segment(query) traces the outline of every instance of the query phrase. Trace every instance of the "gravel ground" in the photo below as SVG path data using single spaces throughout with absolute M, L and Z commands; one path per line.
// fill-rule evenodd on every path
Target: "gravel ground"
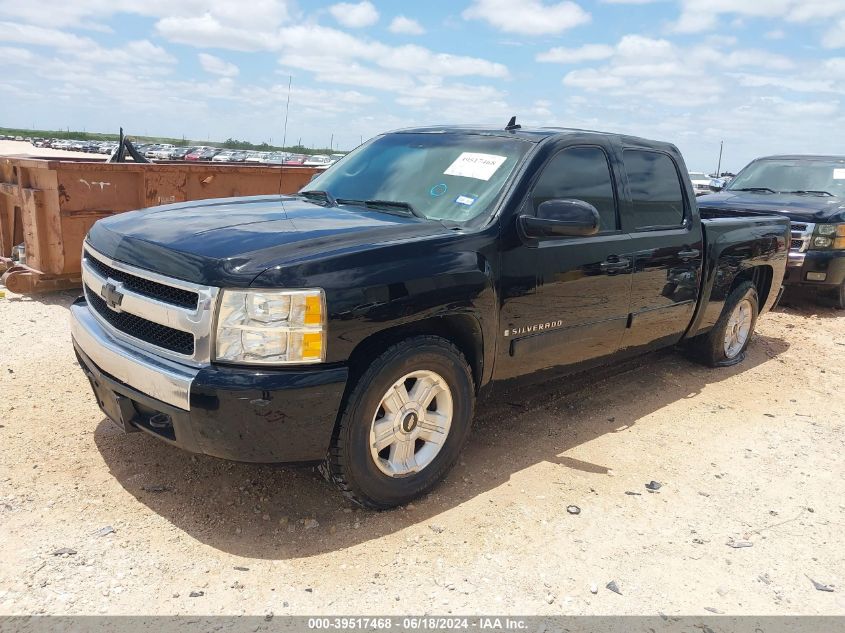
M 463 614 L 845 614 L 845 466 L 845 315 L 806 303 L 764 317 L 743 365 L 717 370 L 702 368 L 673 351 L 655 354 L 625 368 L 496 395 L 480 407 L 471 439 L 456 470 L 431 495 L 395 512 L 373 513 L 352 508 L 311 469 L 238 464 L 184 453 L 143 434 L 122 435 L 98 410 L 70 348 L 67 315 L 73 292 L 26 298 L 7 295 L 0 305 L 0 614 L 398 614 L 414 613 Z M 644 487 L 652 479 L 663 485 L 656 493 Z M 835 590 L 817 591 L 812 580 Z M 613 580 L 622 595 L 605 588 Z
M 86 152 L 73 152 L 62 149 L 54 149 L 51 147 L 36 147 L 31 143 L 24 141 L 0 141 L 0 156 L 35 156 L 39 158 L 86 158 L 93 161 L 104 161 L 109 157 L 104 154 L 90 154 Z

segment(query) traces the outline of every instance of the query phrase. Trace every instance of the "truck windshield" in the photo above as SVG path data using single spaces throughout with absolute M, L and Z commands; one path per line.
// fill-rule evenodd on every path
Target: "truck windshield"
M 764 193 L 793 193 L 801 195 L 833 196 L 845 197 L 845 158 L 839 159 L 767 159 L 755 161 L 742 170 L 726 189 L 730 191 L 758 191 Z
M 382 136 L 357 149 L 307 185 L 305 190 L 326 192 L 340 204 L 362 204 L 368 201 L 378 201 L 373 207 L 393 213 L 412 208 L 415 215 L 432 219 L 466 222 L 487 211 L 502 190 L 506 181 L 532 144 L 521 139 L 464 134 L 392 133 Z M 390 207 L 383 203 L 400 203 Z

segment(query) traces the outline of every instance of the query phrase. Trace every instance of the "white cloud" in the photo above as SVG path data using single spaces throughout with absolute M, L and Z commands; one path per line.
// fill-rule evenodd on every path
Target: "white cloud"
M 827 49 L 845 48 L 845 16 L 837 21 L 827 30 L 822 39 L 822 45 Z
M 556 47 L 544 52 L 537 54 L 536 61 L 540 62 L 570 64 L 574 64 L 585 61 L 593 61 L 605 59 L 612 57 L 614 53 L 614 48 L 610 46 L 598 44 L 589 44 L 578 48 L 574 48 Z
M 517 4 L 510 0 L 473 0 L 472 4 L 461 13 L 463 18 L 468 20 L 481 19 L 500 31 L 536 36 L 540 35 L 557 34 L 569 29 L 588 23 L 592 17 L 577 4 L 569 0 L 548 4 L 540 0 L 521 0 Z
M 34 57 L 33 53 L 29 50 L 15 47 L 0 47 L 0 59 L 3 59 L 5 63 L 13 64 L 18 63 L 24 63 L 32 60 Z
M 374 5 L 370 1 L 365 1 L 357 3 L 339 3 L 329 7 L 329 11 L 334 18 L 341 24 L 349 28 L 361 28 L 373 25 L 379 20 L 379 14 Z
M 93 40 L 55 29 L 33 25 L 8 22 L 0 22 L 0 41 L 14 42 L 24 44 L 52 47 L 62 49 L 82 49 L 96 45 Z
M 563 77 L 563 85 L 591 93 L 602 93 L 611 97 L 633 100 L 653 100 L 667 106 L 684 107 L 696 107 L 714 103 L 736 89 L 725 81 L 724 72 L 748 69 L 756 72 L 777 71 L 784 73 L 795 68 L 794 62 L 783 56 L 762 50 L 733 48 L 730 41 L 723 38 L 701 40 L 700 44 L 684 47 L 665 39 L 657 39 L 633 34 L 622 38 L 611 51 L 603 65 L 573 70 Z
M 393 33 L 411 35 L 421 35 L 425 33 L 425 29 L 415 20 L 402 15 L 398 15 L 392 20 L 389 26 L 389 30 Z
M 199 53 L 198 58 L 202 68 L 209 73 L 226 77 L 236 77 L 239 73 L 239 68 L 235 65 L 220 58 L 206 53 Z
M 294 74 L 288 140 L 327 145 L 332 131 L 346 148 L 383 129 L 443 121 L 505 122 L 515 112 L 524 124 L 565 125 L 624 132 L 677 142 L 694 167 L 714 167 L 720 139 L 726 139 L 726 160 L 734 169 L 756 154 L 793 151 L 834 152 L 845 142 L 845 0 L 661 0 L 651 6 L 664 15 L 645 31 L 604 45 L 601 34 L 572 41 L 552 37 L 591 20 L 582 0 L 466 0 L 463 19 L 445 19 L 460 40 L 451 53 L 440 44 L 394 46 L 378 40 L 379 28 L 355 33 L 355 26 L 333 27 L 335 18 L 328 10 L 292 0 L 252 0 L 247 8 L 230 0 L 0 0 L 0 57 L 6 61 L 0 91 L 9 96 L 3 116 L 29 123 L 112 128 L 131 120 L 132 131 L 216 139 L 231 137 L 281 141 L 281 112 L 287 96 L 288 74 Z M 408 36 L 424 33 L 412 4 L 371 3 L 393 19 L 382 21 L 388 30 Z M 278 60 L 277 76 L 254 83 L 241 76 L 222 49 L 254 52 L 241 58 L 255 61 Z M 647 0 L 601 0 L 602 32 L 639 14 Z M 121 13 L 153 32 L 127 42 Z M 171 42 L 196 47 L 199 65 L 175 63 L 186 51 Z M 527 55 L 513 55 L 499 48 L 506 40 L 520 44 Z M 820 47 L 842 48 L 843 55 L 820 58 Z M 675 37 L 675 28 L 706 35 L 689 38 Z M 518 89 L 506 82 L 512 73 L 521 77 Z M 755 29 L 732 31 L 735 20 Z M 477 21 L 512 35 L 492 33 Z M 50 85 L 51 100 L 43 99 L 44 85 Z M 768 40 L 787 36 L 789 46 Z M 653 34 L 668 25 L 664 38 Z
M 289 21 L 292 16 L 289 0 L 251 0 L 247 11 L 240 3 L 229 0 L 122 0 L 71 0 L 58 2 L 54 0 L 0 0 L 0 15 L 36 24 L 43 24 L 47 15 L 51 27 L 75 27 L 99 30 L 108 29 L 97 23 L 119 13 L 129 13 L 155 18 L 175 17 L 188 18 L 208 14 L 238 28 L 268 28 Z
M 739 2 L 735 0 L 708 0 L 704 3 L 700 0 L 681 0 L 681 15 L 671 27 L 673 31 L 680 33 L 698 33 L 712 29 L 723 23 L 722 15 L 732 15 L 738 20 L 742 18 L 768 19 L 777 18 L 793 23 L 820 22 L 827 21 L 845 15 L 845 4 L 840 0 L 774 0 Z

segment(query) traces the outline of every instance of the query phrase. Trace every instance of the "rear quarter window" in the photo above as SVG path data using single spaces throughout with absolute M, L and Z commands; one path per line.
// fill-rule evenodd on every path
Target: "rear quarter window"
M 624 150 L 623 155 L 632 201 L 632 223 L 635 229 L 641 229 L 657 227 L 677 227 L 683 225 L 685 216 L 685 196 L 675 163 L 668 155 L 659 152 L 643 150 Z

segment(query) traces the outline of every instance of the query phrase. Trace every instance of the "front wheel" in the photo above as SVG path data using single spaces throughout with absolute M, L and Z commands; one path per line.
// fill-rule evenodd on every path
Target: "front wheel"
M 832 306 L 838 310 L 845 310 L 845 282 L 842 283 L 825 297 L 830 303 L 827 304 Z
M 693 354 L 702 362 L 713 367 L 723 367 L 733 365 L 743 361 L 756 324 L 759 311 L 759 300 L 755 286 L 750 282 L 743 282 L 736 287 L 727 298 L 721 316 L 710 332 L 693 340 Z
M 326 463 L 329 476 L 346 496 L 364 507 L 384 509 L 404 504 L 425 493 L 438 483 L 455 463 L 468 435 L 474 408 L 474 390 L 471 372 L 461 352 L 445 339 L 433 336 L 415 336 L 392 346 L 374 360 L 358 380 L 347 401 Z

